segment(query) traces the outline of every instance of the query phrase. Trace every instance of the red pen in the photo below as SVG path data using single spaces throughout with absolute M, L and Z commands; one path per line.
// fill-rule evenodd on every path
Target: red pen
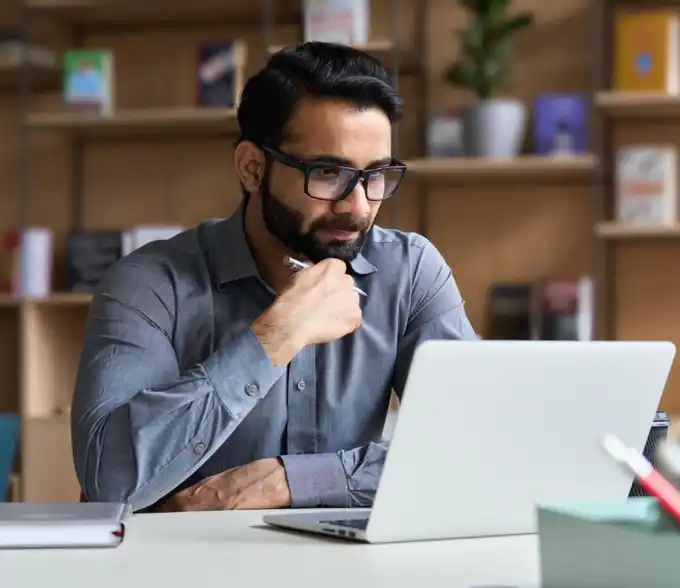
M 635 449 L 627 446 L 617 436 L 609 434 L 603 439 L 603 446 L 613 459 L 624 466 L 634 474 L 640 485 L 648 494 L 658 500 L 660 506 L 680 524 L 680 493 L 671 482 L 661 475 L 645 457 Z

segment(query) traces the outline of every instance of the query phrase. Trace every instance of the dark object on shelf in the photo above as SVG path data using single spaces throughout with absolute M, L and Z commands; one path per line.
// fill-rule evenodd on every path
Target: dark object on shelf
M 67 268 L 68 290 L 75 292 L 92 293 L 105 271 L 114 263 L 120 259 L 122 254 L 122 231 L 74 231 L 69 236 L 67 247 Z
M 643 455 L 656 467 L 656 460 L 655 456 L 658 445 L 667 438 L 668 430 L 671 422 L 665 412 L 657 412 L 654 419 L 648 438 L 643 451 Z M 629 497 L 645 497 L 649 494 L 634 480 L 629 493 Z

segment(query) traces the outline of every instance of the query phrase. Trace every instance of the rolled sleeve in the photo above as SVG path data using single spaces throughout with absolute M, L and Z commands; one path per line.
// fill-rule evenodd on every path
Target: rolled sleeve
M 285 470 L 289 487 L 292 508 L 335 507 L 349 507 L 350 503 L 349 496 L 348 482 L 340 455 L 333 453 L 322 453 L 324 454 L 287 455 L 281 457 Z

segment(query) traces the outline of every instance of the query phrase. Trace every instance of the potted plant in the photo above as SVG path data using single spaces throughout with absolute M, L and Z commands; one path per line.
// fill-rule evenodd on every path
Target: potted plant
M 510 74 L 509 59 L 513 51 L 518 35 L 533 24 L 535 18 L 529 11 L 509 15 L 510 0 L 457 0 L 468 15 L 467 26 L 458 32 L 460 43 L 460 58 L 445 69 L 443 76 L 446 83 L 471 91 L 477 100 L 463 109 L 461 122 L 464 147 L 467 156 L 494 157 L 513 157 L 519 154 L 524 137 L 526 116 L 525 106 L 521 101 L 503 96 Z

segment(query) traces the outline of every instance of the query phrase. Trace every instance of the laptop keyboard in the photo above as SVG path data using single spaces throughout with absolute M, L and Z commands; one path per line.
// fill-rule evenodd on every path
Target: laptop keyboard
M 344 527 L 352 529 L 363 530 L 367 528 L 368 521 L 368 517 L 364 518 L 338 519 L 331 520 L 327 520 L 321 521 L 321 523 Z

